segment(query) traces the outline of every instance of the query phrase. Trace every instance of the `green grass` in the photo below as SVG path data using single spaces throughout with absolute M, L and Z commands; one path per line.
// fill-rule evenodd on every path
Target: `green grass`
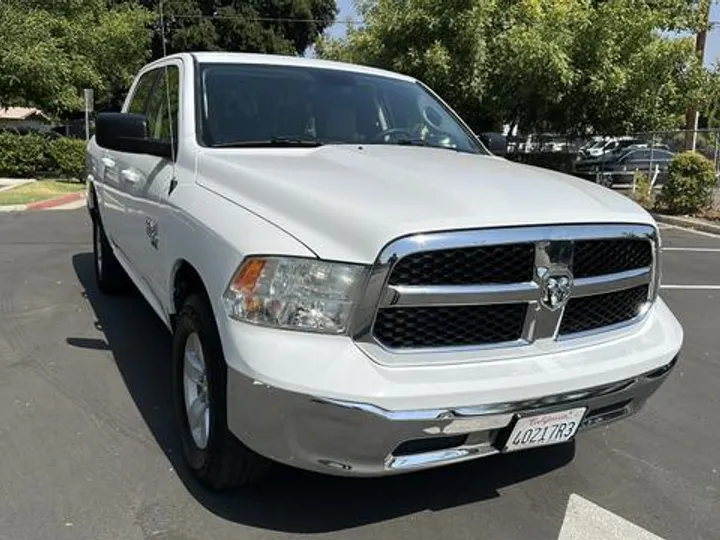
M 43 180 L 39 181 L 26 183 L 14 188 L 0 192 L 0 206 L 28 204 L 53 198 L 62 195 L 82 191 L 85 187 L 83 183 L 58 180 Z

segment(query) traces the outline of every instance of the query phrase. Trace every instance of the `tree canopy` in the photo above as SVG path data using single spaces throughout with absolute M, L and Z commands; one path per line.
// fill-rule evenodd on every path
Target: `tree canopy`
M 320 56 L 372 65 L 406 73 L 428 83 L 442 95 L 477 129 L 495 129 L 501 124 L 519 125 L 525 131 L 550 130 L 579 133 L 590 129 L 601 134 L 675 128 L 689 104 L 706 101 L 710 74 L 696 57 L 692 33 L 703 24 L 704 2 L 668 0 L 452 0 L 443 3 L 430 0 L 365 0 L 357 3 L 364 25 L 349 28 L 345 39 L 325 39 L 317 46 Z
M 335 0 L 162 0 L 165 47 L 168 53 L 190 50 L 216 50 L 286 54 L 301 54 L 313 43 L 324 30 L 334 22 L 337 11 Z M 161 57 L 163 53 L 161 25 L 159 19 L 153 29 L 153 58 Z M 159 14 L 161 0 L 138 0 L 141 4 Z
M 1 0 L 0 21 L 0 106 L 31 105 L 59 115 L 82 110 L 82 88 L 94 88 L 98 108 L 118 106 L 138 69 L 149 60 L 163 55 L 159 0 Z M 163 0 L 163 22 L 167 53 L 191 50 L 213 50 L 297 54 L 304 52 L 334 20 L 336 13 L 335 0 Z
M 150 37 L 146 28 L 154 17 L 145 9 L 132 3 L 122 3 L 109 8 L 106 0 L 4 0 L 0 16 L 0 106 L 17 105 L 34 105 L 53 113 L 62 113 L 82 109 L 82 88 L 94 88 L 99 106 L 108 105 L 116 94 L 126 89 L 135 73 L 146 60 Z

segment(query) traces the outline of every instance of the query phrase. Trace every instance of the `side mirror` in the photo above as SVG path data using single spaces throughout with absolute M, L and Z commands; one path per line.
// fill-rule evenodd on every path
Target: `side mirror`
M 148 133 L 147 118 L 143 115 L 127 113 L 99 113 L 96 118 L 95 127 L 96 142 L 100 147 L 121 152 L 152 155 L 168 159 L 174 159 L 171 143 L 165 141 L 150 139 Z
M 497 156 L 505 156 L 507 153 L 507 137 L 506 137 L 500 133 L 489 132 L 485 133 L 480 133 L 476 135 L 491 153 Z

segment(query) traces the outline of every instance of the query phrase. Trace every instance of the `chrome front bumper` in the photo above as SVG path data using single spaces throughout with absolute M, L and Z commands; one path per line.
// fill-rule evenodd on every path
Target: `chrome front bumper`
M 588 410 L 581 425 L 581 430 L 602 425 L 626 417 L 639 410 L 664 381 L 676 364 L 677 357 L 667 365 L 636 377 L 611 384 L 528 401 L 448 409 L 390 411 L 367 404 L 320 398 L 282 390 L 251 379 L 230 368 L 228 375 L 228 421 L 230 429 L 249 447 L 270 459 L 293 466 L 325 473 L 347 476 L 378 476 L 434 467 L 499 453 L 501 449 L 496 444 L 511 426 L 517 413 L 541 413 L 586 406 Z

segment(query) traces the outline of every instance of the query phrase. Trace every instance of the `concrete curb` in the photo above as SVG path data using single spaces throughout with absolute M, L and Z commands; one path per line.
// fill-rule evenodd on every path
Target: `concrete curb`
M 26 205 L 4 205 L 0 206 L 0 212 L 17 212 L 26 210 Z
M 82 190 L 78 192 L 69 193 L 50 199 L 33 203 L 27 204 L 26 207 L 27 210 L 45 210 L 75 202 L 84 198 L 85 194 Z
M 661 223 L 692 229 L 713 234 L 720 235 L 720 226 L 703 220 L 688 217 L 670 216 L 659 214 L 653 214 L 654 219 Z
M 46 200 L 22 205 L 10 205 L 0 206 L 0 212 L 15 212 L 32 210 L 71 209 L 79 207 L 77 203 L 84 201 L 86 195 L 84 191 L 78 192 L 66 194 Z

